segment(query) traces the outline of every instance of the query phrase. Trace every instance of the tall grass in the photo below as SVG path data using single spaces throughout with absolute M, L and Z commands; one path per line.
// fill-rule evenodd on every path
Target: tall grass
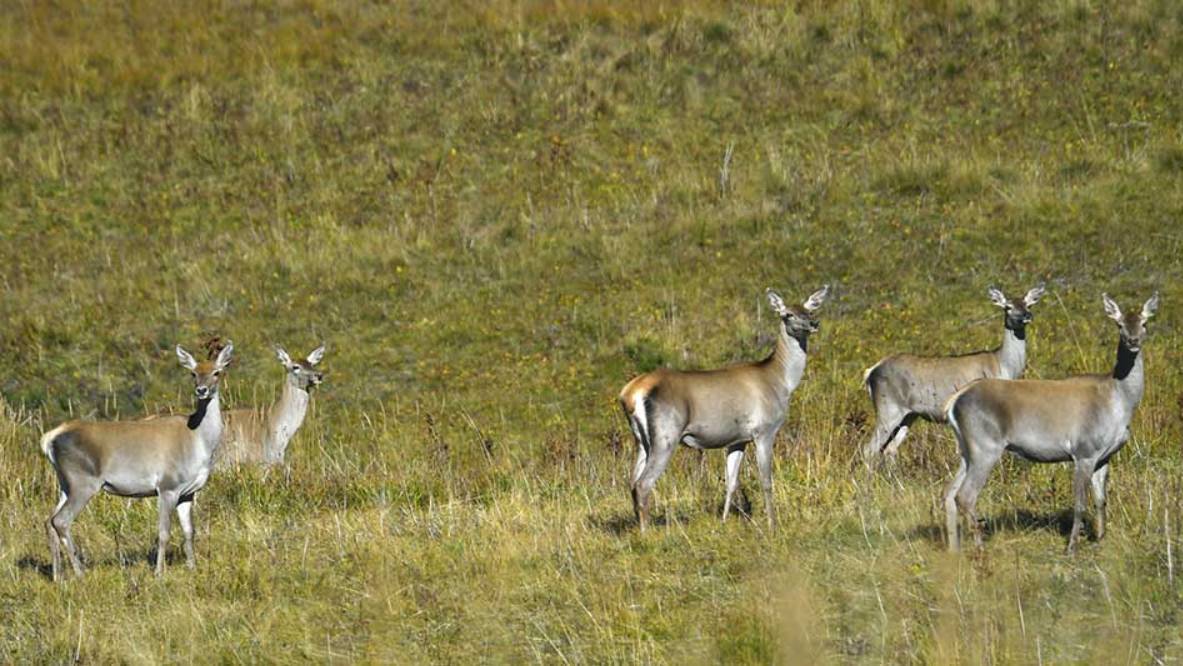
M 492 3 L 10 4 L 0 9 L 0 357 L 0 617 L 0 653 L 14 661 L 298 660 L 632 662 L 1170 662 L 1183 657 L 1178 631 L 1180 337 L 1177 330 L 1183 128 L 1178 103 L 1183 16 L 1171 2 L 630 3 L 497 1 Z M 1117 339 L 1099 304 L 1102 289 L 1129 305 L 1161 289 L 1164 306 L 1145 351 L 1149 386 L 1111 480 L 1110 535 L 1071 558 L 1062 555 L 1072 485 L 1066 469 L 1007 461 L 994 473 L 981 504 L 990 536 L 984 553 L 949 558 L 943 551 L 938 499 L 955 463 L 951 436 L 938 426 L 915 427 L 896 470 L 866 478 L 854 458 L 871 431 L 860 371 L 889 352 L 952 353 L 998 344 L 1000 323 L 984 287 L 1023 288 L 1046 278 L 1050 288 L 1031 328 L 1029 377 L 1055 377 L 1110 368 Z M 199 570 L 151 577 L 153 502 L 97 497 L 75 526 L 91 568 L 86 578 L 56 587 L 47 581 L 43 523 L 56 497 L 53 477 L 35 444 L 41 431 L 68 417 L 114 418 L 188 409 L 189 391 L 170 349 L 216 333 L 233 339 L 241 355 L 224 388 L 232 406 L 272 401 L 282 379 L 266 345 L 308 348 L 325 339 L 327 380 L 283 470 L 217 475 L 197 501 Z M 631 374 L 660 365 L 703 368 L 767 354 L 775 325 L 760 298 L 765 286 L 803 297 L 825 281 L 838 284 L 777 445 L 775 497 L 784 525 L 768 534 L 760 520 L 720 522 L 723 457 L 680 450 L 658 486 L 659 529 L 636 533 L 625 483 L 633 448 L 614 396 Z

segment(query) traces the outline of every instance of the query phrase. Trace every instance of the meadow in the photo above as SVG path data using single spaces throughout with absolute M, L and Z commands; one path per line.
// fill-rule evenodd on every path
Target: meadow
M 778 663 L 1182 663 L 1183 429 L 1183 287 L 1183 9 L 1169 0 L 860 0 L 838 3 L 562 0 L 186 3 L 0 2 L 0 654 L 5 662 Z M 1003 319 L 985 295 L 991 283 L 1015 294 L 1046 280 L 1048 290 L 1029 329 L 1029 378 L 1110 370 L 1118 338 L 1100 303 L 1103 290 L 1131 310 L 1158 289 L 1163 301 L 1144 352 L 1149 382 L 1125 449 L 1112 461 L 1107 538 L 1064 555 L 1071 504 L 1070 470 L 1007 460 L 995 471 L 979 505 L 989 536 L 983 552 L 945 553 L 940 496 L 958 461 L 948 428 L 918 422 L 894 466 L 869 476 L 858 458 L 874 422 L 861 371 L 889 352 L 952 353 L 997 346 Z M 282 469 L 217 474 L 197 499 L 198 570 L 185 571 L 175 526 L 168 574 L 152 576 L 155 502 L 96 497 L 74 526 L 90 568 L 85 578 L 52 584 L 43 523 L 58 494 L 39 434 L 67 418 L 130 418 L 191 409 L 191 383 L 172 352 L 213 335 L 233 339 L 238 357 L 222 389 L 229 407 L 271 402 L 283 377 L 269 344 L 303 355 L 324 340 L 326 379 Z M 767 531 L 752 455 L 742 473 L 753 519 L 722 522 L 723 454 L 680 449 L 656 489 L 655 529 L 637 532 L 626 483 L 634 446 L 615 396 L 630 376 L 658 367 L 711 367 L 767 355 L 777 328 L 762 297 L 767 286 L 798 302 L 825 282 L 835 286 L 777 444 L 774 479 L 780 529 Z

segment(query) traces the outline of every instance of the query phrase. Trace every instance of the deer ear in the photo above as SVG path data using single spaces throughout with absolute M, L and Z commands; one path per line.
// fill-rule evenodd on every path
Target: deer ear
M 781 296 L 770 288 L 767 288 L 766 293 L 770 305 L 777 315 L 783 317 L 788 314 L 788 310 Z
M 286 367 L 292 365 L 291 359 L 288 353 L 278 344 L 274 344 L 273 349 L 279 361 Z
M 802 306 L 805 310 L 812 312 L 816 311 L 825 301 L 829 295 L 830 285 L 826 284 L 820 289 L 816 291 L 808 297 Z
M 309 364 L 313 366 L 317 365 L 322 360 L 325 350 L 325 344 L 323 343 L 311 352 L 306 359 Z
M 178 360 L 181 365 L 191 371 L 196 370 L 197 362 L 193 356 L 178 344 L 175 349 Z
M 1142 310 L 1141 316 L 1143 323 L 1155 315 L 1159 304 L 1159 295 L 1156 291 L 1151 298 L 1144 303 Z
M 1028 308 L 1036 304 L 1043 296 L 1046 290 L 1045 285 L 1041 284 L 1040 285 L 1029 290 L 1024 297 L 1024 303 Z
M 1103 293 L 1102 296 L 1105 309 L 1107 316 L 1117 322 L 1122 324 L 1123 316 L 1117 304 L 1107 293 Z
M 1010 304 L 1005 295 L 1002 291 L 993 286 L 988 288 L 988 296 L 993 303 L 997 306 L 1005 309 L 1010 307 Z
M 220 371 L 226 368 L 229 364 L 231 360 L 234 346 L 231 341 L 227 340 L 225 345 L 219 352 L 215 362 L 215 368 Z

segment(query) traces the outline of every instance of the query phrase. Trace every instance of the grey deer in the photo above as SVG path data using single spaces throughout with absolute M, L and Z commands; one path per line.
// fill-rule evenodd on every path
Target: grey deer
M 1026 327 L 1032 320 L 1031 309 L 1045 293 L 1045 288 L 1041 285 L 1031 289 L 1021 298 L 1009 298 L 997 288 L 991 287 L 987 291 L 991 302 L 1004 311 L 1004 328 L 1002 345 L 996 349 L 955 356 L 929 357 L 901 354 L 886 357 L 864 372 L 864 383 L 876 411 L 876 427 L 863 452 L 864 461 L 871 468 L 885 455 L 890 459 L 894 459 L 913 422 L 919 417 L 938 423 L 946 420 L 943 409 L 948 399 L 958 390 L 979 378 L 1017 379 L 1022 375 L 1026 362 Z
M 769 527 L 775 526 L 775 512 L 772 500 L 772 449 L 775 436 L 787 417 L 790 396 L 799 383 L 806 366 L 808 337 L 820 328 L 816 313 L 830 293 L 828 284 L 797 306 L 786 305 L 780 296 L 769 289 L 766 297 L 782 323 L 774 352 L 764 360 L 707 371 L 681 371 L 659 369 L 632 379 L 618 397 L 637 444 L 637 456 L 631 477 L 631 490 L 635 514 L 642 531 L 649 522 L 651 493 L 679 442 L 697 449 L 726 448 L 726 492 L 722 519 L 728 516 L 738 484 L 742 459 L 748 444 L 754 441 Z
M 60 489 L 60 499 L 47 524 L 53 579 L 61 578 L 61 550 L 63 546 L 77 577 L 84 574 L 71 531 L 71 524 L 93 496 L 101 491 L 118 496 L 140 498 L 156 496 L 158 500 L 158 544 L 155 567 L 156 575 L 164 573 L 171 515 L 175 511 L 182 527 L 187 567 L 195 567 L 192 511 L 196 493 L 203 488 L 209 477 L 213 456 L 221 440 L 223 429 L 218 384 L 231 358 L 234 346 L 228 342 L 215 359 L 199 362 L 179 345 L 174 349 L 180 364 L 192 372 L 197 409 L 190 415 L 163 416 L 155 419 L 135 421 L 69 421 L 44 434 L 41 440 L 41 448 L 55 470 Z
M 975 507 L 980 492 L 1004 452 L 1040 463 L 1069 462 L 1074 463 L 1074 517 L 1067 550 L 1074 553 L 1081 532 L 1088 488 L 1091 483 L 1096 511 L 1096 538 L 1103 538 L 1105 530 L 1106 485 L 1111 457 L 1119 451 L 1130 436 L 1129 424 L 1143 393 L 1145 381 L 1141 351 L 1147 332 L 1147 324 L 1159 306 L 1158 293 L 1145 302 L 1139 315 L 1126 317 L 1108 295 L 1103 294 L 1104 311 L 1118 326 L 1120 339 L 1112 373 L 1076 376 L 1058 380 L 980 380 L 963 389 L 950 400 L 945 411 L 957 437 L 962 462 L 945 494 L 946 526 L 950 551 L 959 549 L 958 510 L 967 516 L 978 548 L 983 542 Z
M 315 368 L 323 358 L 325 347 L 323 343 L 303 359 L 294 359 L 280 346 L 273 347 L 277 357 L 285 370 L 285 377 L 279 399 L 268 409 L 239 408 L 227 411 L 224 441 L 217 455 L 215 465 L 218 469 L 241 464 L 258 464 L 269 466 L 282 464 L 290 441 L 301 426 L 308 409 L 312 389 L 323 382 L 324 374 Z

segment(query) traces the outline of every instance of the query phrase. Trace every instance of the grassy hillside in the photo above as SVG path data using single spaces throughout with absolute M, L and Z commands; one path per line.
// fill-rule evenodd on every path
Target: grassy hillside
M 1183 11 L 1172 1 L 954 1 L 795 3 L 537 1 L 357 3 L 165 3 L 8 3 L 0 7 L 0 350 L 0 652 L 10 661 L 389 661 L 1167 663 L 1183 660 L 1179 555 L 1183 500 L 1180 247 L 1183 243 Z M 1017 292 L 1046 279 L 1049 289 L 1030 330 L 1029 377 L 1055 377 L 1110 368 L 1117 337 L 1099 302 L 1105 290 L 1130 309 L 1159 289 L 1164 302 L 1145 353 L 1149 387 L 1110 480 L 1110 535 L 1063 556 L 1072 481 L 1066 468 L 1005 461 L 995 472 L 979 504 L 992 534 L 983 554 L 945 555 L 938 498 L 956 463 L 951 434 L 936 425 L 916 426 L 895 470 L 867 478 L 856 459 L 874 424 L 861 370 L 891 351 L 950 353 L 997 345 L 1002 319 L 984 295 L 989 283 Z M 232 338 L 240 354 L 224 392 L 231 406 L 272 401 L 282 378 L 268 343 L 304 353 L 325 340 L 327 380 L 282 472 L 217 475 L 198 499 L 199 569 L 151 576 L 155 502 L 97 497 L 74 529 L 92 566 L 86 578 L 56 587 L 44 577 L 48 556 L 42 524 L 57 498 L 54 479 L 35 443 L 43 429 L 71 416 L 104 418 L 189 409 L 191 389 L 171 350 L 177 341 L 193 349 L 210 333 Z M 769 285 L 799 300 L 826 281 L 837 285 L 778 443 L 775 478 L 781 530 L 765 531 L 754 465 L 743 471 L 756 520 L 721 522 L 723 455 L 680 450 L 657 488 L 657 530 L 635 531 L 626 483 L 634 446 L 614 399 L 628 377 L 657 366 L 708 367 L 767 354 L 776 329 L 761 295 Z

